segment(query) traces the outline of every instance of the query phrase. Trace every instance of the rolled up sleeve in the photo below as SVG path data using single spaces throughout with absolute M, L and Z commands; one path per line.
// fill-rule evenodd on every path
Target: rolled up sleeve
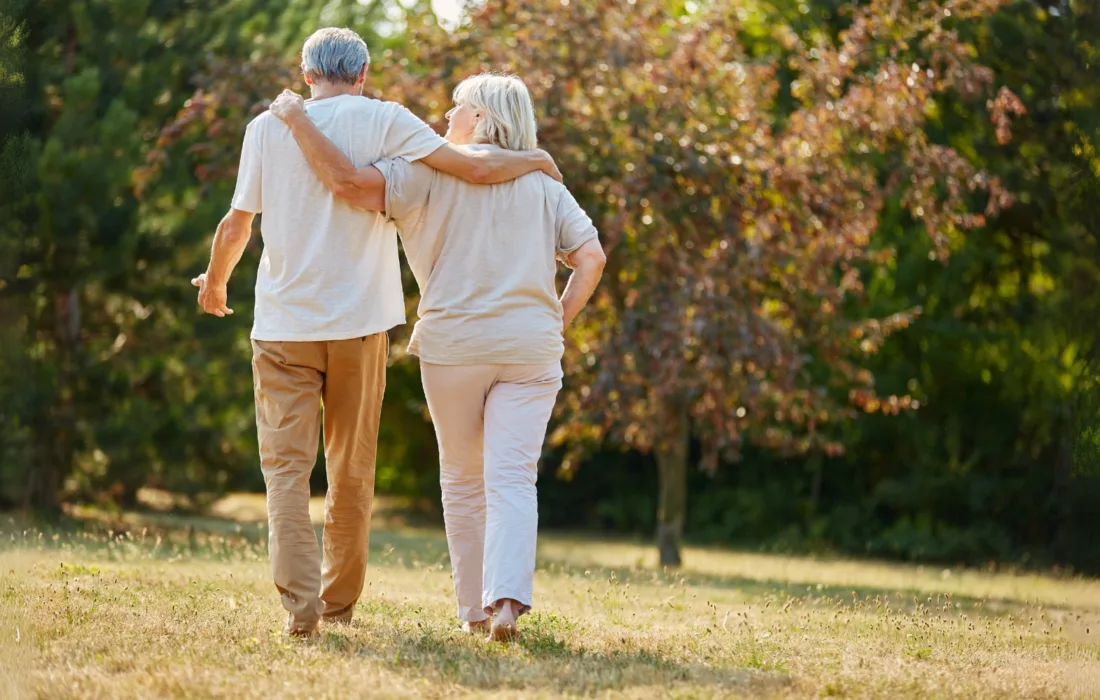
M 414 228 L 429 200 L 431 187 L 436 172 L 427 166 L 411 163 L 402 158 L 391 158 L 376 162 L 374 166 L 381 172 L 385 179 L 385 214 L 388 219 L 394 222 L 404 231 Z
M 557 249 L 559 254 L 567 254 L 576 250 L 589 241 L 598 238 L 598 233 L 591 219 L 580 206 L 567 188 L 561 186 L 562 193 L 558 203 L 557 212 Z

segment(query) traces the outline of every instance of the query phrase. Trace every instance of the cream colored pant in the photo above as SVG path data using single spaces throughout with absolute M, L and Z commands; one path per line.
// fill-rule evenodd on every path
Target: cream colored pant
M 531 608 L 538 519 L 536 490 L 537 468 L 549 420 L 562 379 L 561 365 L 473 365 L 449 366 L 421 363 L 422 379 L 439 446 L 442 501 L 459 617 L 467 621 L 484 620 L 504 598 L 520 602 L 522 614 Z
M 260 459 L 267 490 L 269 525 L 269 548 L 273 578 L 289 617 L 287 629 L 292 632 L 311 632 L 322 616 L 332 621 L 349 621 L 364 587 L 375 476 L 376 448 L 389 345 L 386 332 L 360 338 L 325 342 L 253 342 L 253 364 Z M 322 425 L 322 403 L 324 442 L 328 477 L 322 563 L 315 531 L 309 517 L 310 474 L 315 464 Z

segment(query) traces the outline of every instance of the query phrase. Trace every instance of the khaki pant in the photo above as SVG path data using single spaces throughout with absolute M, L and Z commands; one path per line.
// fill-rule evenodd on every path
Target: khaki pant
M 386 333 L 340 341 L 294 342 L 253 341 L 253 369 L 261 466 L 266 484 L 269 525 L 269 550 L 274 581 L 289 615 L 288 632 L 308 632 L 315 628 L 320 618 L 348 621 L 364 587 L 375 472 L 376 446 L 389 345 Z M 317 538 L 309 516 L 309 480 L 317 455 L 322 408 L 328 487 L 323 535 L 323 562 L 320 567 Z
M 421 362 L 422 379 L 439 446 L 441 485 L 446 529 L 459 617 L 467 622 L 484 620 L 504 598 L 520 602 L 520 614 L 527 612 L 532 604 L 538 518 L 536 485 L 537 464 L 556 397 L 563 383 L 560 363 L 545 365 L 483 365 L 445 366 Z

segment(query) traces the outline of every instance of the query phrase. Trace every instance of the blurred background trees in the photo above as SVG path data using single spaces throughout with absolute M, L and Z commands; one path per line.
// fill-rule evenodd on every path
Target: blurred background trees
M 201 316 L 186 281 L 205 264 L 210 236 L 230 197 L 243 126 L 284 86 L 303 89 L 295 69 L 301 41 L 317 26 L 347 24 L 365 36 L 373 54 L 370 95 L 402 102 L 440 129 L 454 84 L 485 68 L 519 72 L 536 97 L 542 145 L 555 155 L 570 187 L 598 225 L 610 259 L 601 290 L 569 338 L 567 380 L 539 482 L 543 526 L 659 535 L 663 562 L 678 563 L 680 533 L 695 541 L 977 563 L 994 560 L 1100 569 L 1095 506 L 1100 498 L 1097 372 L 1097 213 L 1100 200 L 1100 17 L 1089 3 L 1064 1 L 831 2 L 497 1 L 474 7 L 455 31 L 442 29 L 428 3 L 110 0 L 94 3 L 1 1 L 4 178 L 0 215 L 0 503 L 56 509 L 63 500 L 94 499 L 130 506 L 143 485 L 189 494 L 199 503 L 227 490 L 263 488 L 256 464 L 246 312 L 226 321 Z M 378 489 L 431 505 L 438 497 L 434 444 L 413 362 L 403 359 L 398 333 L 384 411 Z M 237 309 L 250 309 L 257 240 L 230 289 Z

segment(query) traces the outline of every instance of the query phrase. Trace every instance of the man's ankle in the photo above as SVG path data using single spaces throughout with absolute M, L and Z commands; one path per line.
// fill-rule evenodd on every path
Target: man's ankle
M 353 618 L 353 610 L 347 610 L 337 613 L 323 615 L 322 622 L 326 624 L 339 625 L 351 625 Z

